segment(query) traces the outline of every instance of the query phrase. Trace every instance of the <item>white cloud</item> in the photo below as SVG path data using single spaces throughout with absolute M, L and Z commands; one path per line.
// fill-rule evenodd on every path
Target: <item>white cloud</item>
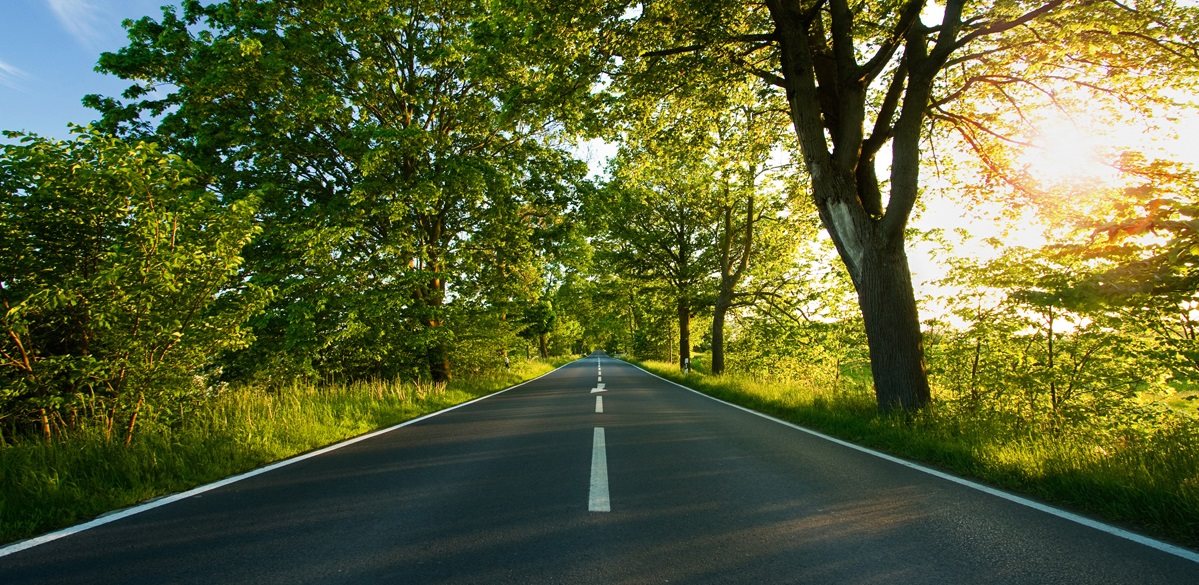
M 22 89 L 19 81 L 28 78 L 28 74 L 19 68 L 0 59 L 0 86 L 16 90 Z
M 97 51 L 104 40 L 104 35 L 99 28 L 103 23 L 103 13 L 97 6 L 94 0 L 46 0 L 47 4 L 63 28 L 82 45 L 90 50 Z

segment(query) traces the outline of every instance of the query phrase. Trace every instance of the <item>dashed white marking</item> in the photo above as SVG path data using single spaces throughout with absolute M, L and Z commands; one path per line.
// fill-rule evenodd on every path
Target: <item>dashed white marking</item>
M 595 393 L 607 391 L 605 389 L 605 384 L 601 382 L 602 383 L 597 383 L 597 385 L 595 388 L 591 389 L 591 393 Z
M 610 512 L 610 505 L 606 451 L 605 431 L 603 427 L 594 427 L 591 473 L 588 508 L 590 512 Z
M 602 375 L 601 375 L 599 376 L 598 377 L 597 382 L 602 382 Z
M 595 413 L 603 413 L 603 396 L 596 396 L 595 409 Z

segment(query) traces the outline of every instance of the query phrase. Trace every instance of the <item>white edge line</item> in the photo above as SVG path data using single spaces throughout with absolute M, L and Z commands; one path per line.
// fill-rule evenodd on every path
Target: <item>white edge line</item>
M 1030 508 L 1127 540 L 1170 554 L 1195 563 L 1199 563 L 1199 553 L 1064 510 L 995 488 L 937 470 L 859 445 L 842 440 L 798 425 L 709 395 L 660 376 L 631 363 L 628 364 L 650 375 L 683 389 L 709 399 L 839 445 L 895 463 L 926 474 Z
M 14 543 L 0 548 L 0 557 L 6 556 L 160 507 L 260 475 L 296 463 L 328 453 L 347 446 L 373 438 L 416 423 L 498 395 L 520 387 L 553 373 L 575 362 L 569 362 L 542 375 L 489 394 L 382 429 L 352 438 L 258 468 L 185 491 L 160 497 L 141 504 L 106 514 L 87 522 Z

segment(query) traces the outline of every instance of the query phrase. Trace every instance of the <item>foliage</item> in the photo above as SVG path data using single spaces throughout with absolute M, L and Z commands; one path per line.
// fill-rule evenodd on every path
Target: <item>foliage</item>
M 1138 330 L 1129 327 L 1120 314 L 1105 309 L 1099 299 L 1079 286 L 1088 273 L 1085 259 L 1067 248 L 1032 250 L 1017 248 L 982 266 L 961 262 L 948 283 L 961 293 L 948 302 L 959 325 L 938 331 L 934 375 L 963 403 L 979 409 L 1008 413 L 1033 428 L 1052 428 L 1063 421 L 1075 424 L 1106 416 L 1111 410 L 1124 407 L 1141 391 L 1160 389 L 1161 371 L 1147 366 L 1144 360 L 1145 340 Z
M 681 368 L 695 344 L 691 342 L 691 320 L 711 310 L 712 326 L 705 342 L 712 345 L 714 367 L 724 368 L 724 324 L 734 311 L 783 296 L 794 283 L 787 277 L 801 222 L 790 208 L 792 185 L 779 174 L 781 165 L 769 160 L 773 147 L 780 141 L 780 115 L 764 106 L 761 86 L 751 82 L 728 88 L 720 103 L 702 103 L 688 97 L 668 96 L 645 106 L 653 111 L 640 118 L 621 122 L 622 146 L 609 166 L 609 178 L 599 196 L 583 209 L 589 215 L 600 259 L 642 289 L 641 297 L 661 296 L 674 312 L 678 331 L 678 354 Z M 634 347 L 640 356 L 658 344 L 651 332 L 638 327 L 634 317 Z
M 1107 306 L 1146 338 L 1146 358 L 1169 369 L 1170 378 L 1187 382 L 1199 379 L 1199 314 L 1199 225 L 1199 175 L 1182 165 L 1163 161 L 1148 161 L 1134 153 L 1125 153 L 1120 159 L 1121 169 L 1131 176 L 1132 184 L 1118 195 L 1112 194 L 1113 208 L 1110 212 L 1081 222 L 1084 228 L 1093 228 L 1093 239 L 1080 246 L 1083 252 L 1106 261 L 1103 269 L 1093 271 L 1081 285 L 1102 296 Z
M 538 342 L 539 354 L 541 358 L 549 358 L 548 336 L 553 331 L 557 320 L 557 315 L 551 302 L 547 300 L 542 300 L 526 308 L 522 317 L 522 321 L 525 325 L 521 332 L 522 336 Z
M 571 228 L 562 214 L 583 184 L 583 167 L 557 147 L 538 112 L 553 110 L 552 94 L 527 91 L 539 83 L 550 89 L 554 70 L 517 72 L 501 59 L 504 19 L 483 23 L 473 2 L 439 3 L 354 0 L 338 3 L 224 2 L 207 5 L 185 1 L 181 11 L 166 8 L 160 21 L 147 18 L 129 24 L 130 45 L 101 57 L 100 68 L 135 82 L 121 100 L 91 96 L 88 101 L 103 111 L 105 128 L 135 134 L 151 132 L 216 176 L 231 199 L 255 189 L 263 193 L 264 232 L 247 255 L 252 281 L 279 291 L 273 302 L 252 324 L 258 341 L 231 360 L 230 376 L 283 381 L 295 376 L 384 377 L 415 370 L 440 381 L 451 376 L 450 354 L 460 333 L 448 327 L 456 298 L 489 304 L 500 313 L 536 295 L 541 265 Z
M 712 169 L 707 161 L 672 155 L 668 150 L 648 145 L 626 147 L 613 164 L 612 173 L 615 177 L 604 187 L 603 198 L 592 201 L 589 212 L 604 222 L 597 239 L 604 259 L 623 277 L 637 281 L 644 287 L 669 297 L 677 318 L 680 368 L 691 355 L 690 322 L 698 310 L 707 304 L 711 293 L 709 276 L 714 265 L 715 241 L 715 208 L 716 186 L 711 182 Z
M 596 348 L 606 349 L 609 354 L 634 351 L 634 339 L 645 330 L 645 312 L 648 307 L 657 305 L 647 302 L 645 295 L 649 294 L 636 283 L 613 273 L 603 263 L 599 268 L 582 263 L 576 270 L 566 275 L 558 285 L 553 295 L 558 335 L 563 341 L 569 343 L 569 353 L 585 354 Z M 567 327 L 575 332 L 572 338 L 564 338 Z
M 119 418 L 129 440 L 143 403 L 168 413 L 208 391 L 207 371 L 221 352 L 240 348 L 251 341 L 243 325 L 247 317 L 259 309 L 265 296 L 240 279 L 241 251 L 255 232 L 252 196 L 225 206 L 207 186 L 197 168 L 149 143 L 124 141 L 81 129 L 71 141 L 60 142 L 27 135 L 8 134 L 19 142 L 3 146 L 0 157 L 0 286 L 4 305 L 0 413 L 12 425 L 24 425 L 36 415 L 47 438 L 54 426 L 72 425 L 78 416 L 102 416 L 108 435 Z

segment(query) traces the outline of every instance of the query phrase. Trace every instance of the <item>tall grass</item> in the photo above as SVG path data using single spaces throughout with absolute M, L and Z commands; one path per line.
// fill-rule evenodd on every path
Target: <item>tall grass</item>
M 773 380 L 738 374 L 712 376 L 699 372 L 683 375 L 674 364 L 650 361 L 640 364 L 645 368 L 696 390 L 830 435 L 1023 494 L 1190 547 L 1199 547 L 1199 419 L 1188 414 L 1143 408 L 1130 404 L 1124 414 L 1049 428 L 1028 423 L 992 410 L 978 409 L 942 396 L 928 409 L 912 416 L 880 414 L 868 385 L 856 380 L 838 389 L 796 377 L 786 380 Z
M 554 366 L 542 361 L 514 362 L 511 370 L 451 382 L 448 386 L 408 382 L 376 381 L 347 384 L 297 384 L 271 391 L 250 387 L 231 388 L 195 406 L 169 423 L 152 411 L 146 415 L 130 447 L 106 436 L 101 425 L 81 425 L 50 442 L 32 438 L 0 448 L 0 543 L 29 537 L 145 500 L 197 486 L 476 398 L 549 371 Z

